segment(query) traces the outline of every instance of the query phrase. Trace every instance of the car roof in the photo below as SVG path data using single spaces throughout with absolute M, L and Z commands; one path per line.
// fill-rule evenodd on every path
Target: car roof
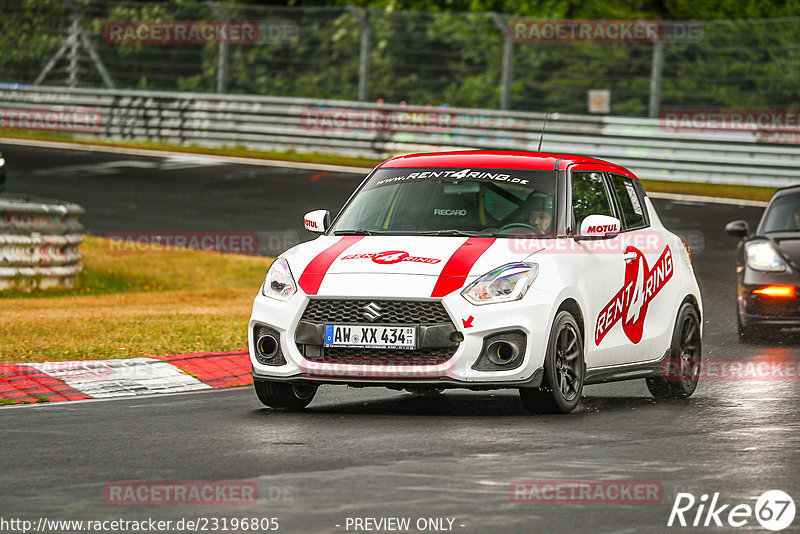
M 379 168 L 469 167 L 476 168 L 543 170 L 565 170 L 574 166 L 576 170 L 598 170 L 618 173 L 632 178 L 638 179 L 632 172 L 618 165 L 599 159 L 581 155 L 522 151 L 477 150 L 429 153 L 421 153 L 398 156 L 387 160 L 378 165 Z

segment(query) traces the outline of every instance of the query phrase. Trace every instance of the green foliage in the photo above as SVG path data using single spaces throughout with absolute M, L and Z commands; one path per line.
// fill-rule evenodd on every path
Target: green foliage
M 446 0 L 432 4 L 419 0 L 316 0 L 289 7 L 248 3 L 218 2 L 216 8 L 199 1 L 105 3 L 98 0 L 78 0 L 82 25 L 118 87 L 170 91 L 214 92 L 217 86 L 221 47 L 217 44 L 112 44 L 102 37 L 108 21 L 247 20 L 263 25 L 290 25 L 297 33 L 273 39 L 263 35 L 256 44 L 232 44 L 227 47 L 227 91 L 231 93 L 352 100 L 358 99 L 361 28 L 357 17 L 345 5 L 361 6 L 371 28 L 368 100 L 421 105 L 496 108 L 499 103 L 504 43 L 500 29 L 487 12 L 492 11 L 516 17 L 544 19 L 709 19 L 701 41 L 665 42 L 661 107 L 800 108 L 796 72 L 800 59 L 800 17 L 800 6 L 800 0 L 633 0 L 625 2 L 580 2 L 576 0 Z M 648 107 L 653 47 L 651 43 L 557 43 L 514 43 L 511 107 L 516 110 L 586 113 L 588 89 L 611 89 L 613 115 L 644 116 Z M 0 82 L 31 84 L 49 58 L 61 47 L 68 33 L 72 15 L 61 0 L 19 0 L 8 2 L 0 23 Z M 94 66 L 83 49 L 79 65 L 79 86 L 103 85 Z M 67 77 L 66 58 L 62 58 L 44 83 L 63 86 Z M 778 20 L 739 22 L 753 17 Z

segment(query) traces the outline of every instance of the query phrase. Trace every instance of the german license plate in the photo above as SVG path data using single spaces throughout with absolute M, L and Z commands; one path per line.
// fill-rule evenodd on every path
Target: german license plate
M 402 326 L 398 325 L 392 326 L 354 325 L 325 325 L 325 347 L 341 347 L 387 349 L 403 349 L 412 350 L 416 348 L 416 326 Z

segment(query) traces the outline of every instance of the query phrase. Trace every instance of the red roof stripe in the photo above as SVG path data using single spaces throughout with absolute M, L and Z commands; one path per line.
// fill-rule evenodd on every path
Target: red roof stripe
M 379 168 L 448 167 L 456 168 L 462 167 L 508 169 L 547 170 L 564 170 L 574 165 L 587 166 L 582 170 L 598 170 L 619 173 L 636 179 L 633 173 L 621 166 L 599 159 L 580 155 L 518 151 L 498 151 L 476 150 L 474 151 L 457 151 L 434 153 L 425 153 L 405 155 L 389 159 L 380 164 Z

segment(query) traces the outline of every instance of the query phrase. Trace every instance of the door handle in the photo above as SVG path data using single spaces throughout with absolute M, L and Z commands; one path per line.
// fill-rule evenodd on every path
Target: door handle
M 624 262 L 629 263 L 635 260 L 639 256 L 634 252 L 629 252 L 624 254 Z

